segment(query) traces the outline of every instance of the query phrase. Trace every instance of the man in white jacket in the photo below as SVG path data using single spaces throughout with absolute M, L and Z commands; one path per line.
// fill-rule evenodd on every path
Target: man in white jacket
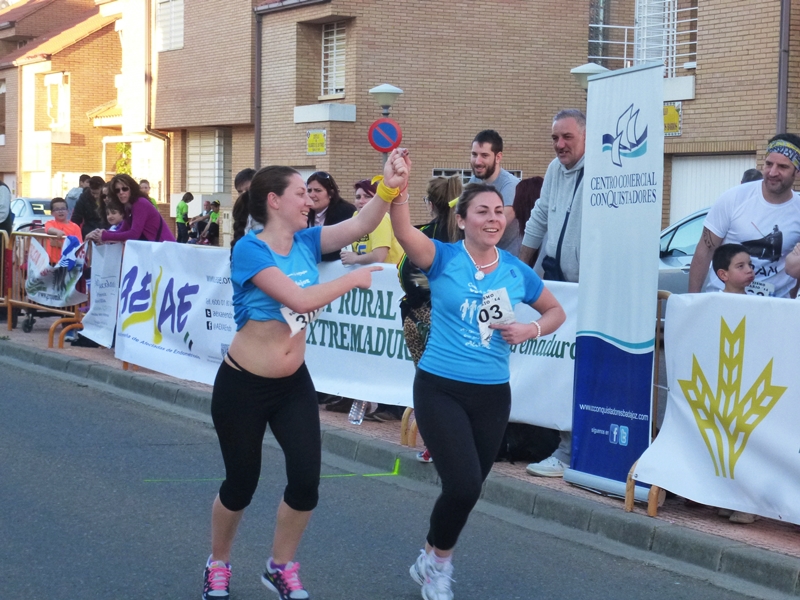
M 522 261 L 532 265 L 536 262 L 545 234 L 547 238 L 543 262 L 544 279 L 573 282 L 578 282 L 579 276 L 583 175 L 586 131 L 586 119 L 584 114 L 576 109 L 565 109 L 555 115 L 552 126 L 552 139 L 556 157 L 549 165 L 544 180 L 541 195 L 534 207 L 526 226 L 519 257 Z M 571 431 L 560 432 L 560 445 L 553 455 L 540 462 L 528 465 L 527 472 L 534 476 L 561 477 L 570 463 L 571 451 Z

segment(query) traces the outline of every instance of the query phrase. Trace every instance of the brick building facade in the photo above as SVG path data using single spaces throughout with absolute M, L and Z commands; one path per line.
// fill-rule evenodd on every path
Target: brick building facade
M 403 128 L 403 144 L 411 149 L 415 168 L 411 189 L 414 218 L 420 222 L 427 219 L 421 199 L 434 169 L 468 169 L 471 140 L 480 129 L 495 128 L 505 137 L 504 167 L 521 171 L 523 177 L 543 174 L 553 155 L 550 139 L 551 118 L 561 107 L 585 107 L 585 95 L 568 71 L 585 62 L 589 13 L 567 12 L 555 4 L 517 0 L 477 3 L 467 8 L 457 3 L 404 2 L 345 0 L 298 2 L 285 11 L 279 2 L 255 7 L 248 0 L 236 0 L 225 14 L 208 6 L 184 5 L 184 48 L 159 53 L 155 126 L 173 131 L 173 193 L 196 190 L 186 187 L 181 139 L 199 129 L 227 128 L 231 131 L 232 173 L 254 164 L 254 128 L 260 112 L 261 164 L 288 164 L 306 173 L 321 169 L 332 173 L 348 199 L 352 183 L 381 170 L 381 156 L 367 144 L 368 126 L 382 114 L 367 90 L 386 81 L 405 90 L 390 112 Z M 322 94 L 322 29 L 333 22 L 345 26 L 344 88 L 341 93 Z M 257 19 L 261 19 L 261 106 L 249 113 L 254 84 L 248 74 L 255 71 L 253 56 Z M 307 131 L 326 130 L 327 154 L 319 156 L 307 154 Z M 295 117 L 296 108 L 321 115 L 320 120 Z M 354 120 L 338 120 L 337 109 L 356 113 Z M 216 66 L 195 71 L 200 60 Z

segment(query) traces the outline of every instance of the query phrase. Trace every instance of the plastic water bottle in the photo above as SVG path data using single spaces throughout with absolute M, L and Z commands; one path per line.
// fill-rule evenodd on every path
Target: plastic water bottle
M 349 422 L 354 425 L 360 425 L 363 421 L 366 410 L 369 403 L 370 402 L 358 400 L 354 400 L 351 407 L 348 418 Z

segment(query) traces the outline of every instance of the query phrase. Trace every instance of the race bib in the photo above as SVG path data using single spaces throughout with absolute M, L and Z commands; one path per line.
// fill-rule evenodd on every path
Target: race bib
M 766 296 L 770 297 L 774 296 L 774 285 L 766 282 L 760 281 L 754 281 L 745 289 L 746 293 L 761 296 Z
M 302 314 L 296 312 L 285 306 L 281 306 L 280 311 L 291 330 L 290 337 L 293 337 L 297 334 L 305 330 L 309 323 L 313 322 L 318 316 L 323 309 L 321 308 L 311 312 Z
M 490 290 L 483 295 L 480 309 L 478 315 L 478 321 L 481 338 L 481 343 L 484 347 L 488 347 L 494 330 L 490 329 L 490 325 L 511 323 L 515 321 L 515 315 L 506 289 L 502 288 L 498 290 Z

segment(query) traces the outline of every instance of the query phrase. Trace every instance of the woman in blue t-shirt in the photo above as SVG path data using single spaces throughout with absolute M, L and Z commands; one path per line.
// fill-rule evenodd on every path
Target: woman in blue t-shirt
M 410 258 L 428 277 L 431 294 L 431 331 L 416 373 L 413 390 L 416 421 L 442 481 L 442 492 L 434 505 L 425 547 L 409 573 L 422 587 L 422 596 L 427 600 L 451 600 L 452 551 L 475 503 L 500 447 L 510 411 L 509 361 L 510 345 L 552 333 L 565 321 L 565 312 L 532 269 L 512 255 L 496 247 L 506 227 L 502 198 L 492 185 L 472 184 L 466 186 L 456 205 L 456 218 L 462 241 L 450 244 L 431 239 L 411 225 L 408 207 L 400 202 L 391 206 L 391 218 L 396 237 Z M 513 306 L 521 302 L 529 304 L 542 315 L 537 321 L 522 324 L 514 320 Z
M 337 251 L 375 229 L 387 211 L 387 203 L 399 196 L 405 197 L 409 164 L 404 150 L 395 150 L 387 161 L 378 194 L 356 217 L 328 227 L 307 227 L 308 214 L 313 205 L 302 177 L 290 167 L 266 167 L 254 175 L 249 191 L 244 192 L 234 204 L 231 273 L 235 319 L 237 330 L 215 380 L 211 411 L 227 473 L 212 510 L 212 550 L 204 574 L 203 600 L 223 600 L 229 598 L 230 553 L 239 522 L 255 491 L 260 477 L 262 444 L 267 424 L 284 452 L 288 482 L 278 509 L 272 552 L 261 581 L 280 596 L 281 600 L 309 598 L 298 577 L 298 563 L 292 562 L 312 511 L 317 505 L 321 454 L 319 416 L 316 392 L 304 362 L 305 342 L 304 328 L 329 302 L 355 288 L 368 288 L 371 283 L 371 272 L 382 268 L 377 266 L 360 268 L 330 282 L 319 284 L 317 265 L 323 253 Z M 243 235 L 249 216 L 257 223 L 253 230 Z

